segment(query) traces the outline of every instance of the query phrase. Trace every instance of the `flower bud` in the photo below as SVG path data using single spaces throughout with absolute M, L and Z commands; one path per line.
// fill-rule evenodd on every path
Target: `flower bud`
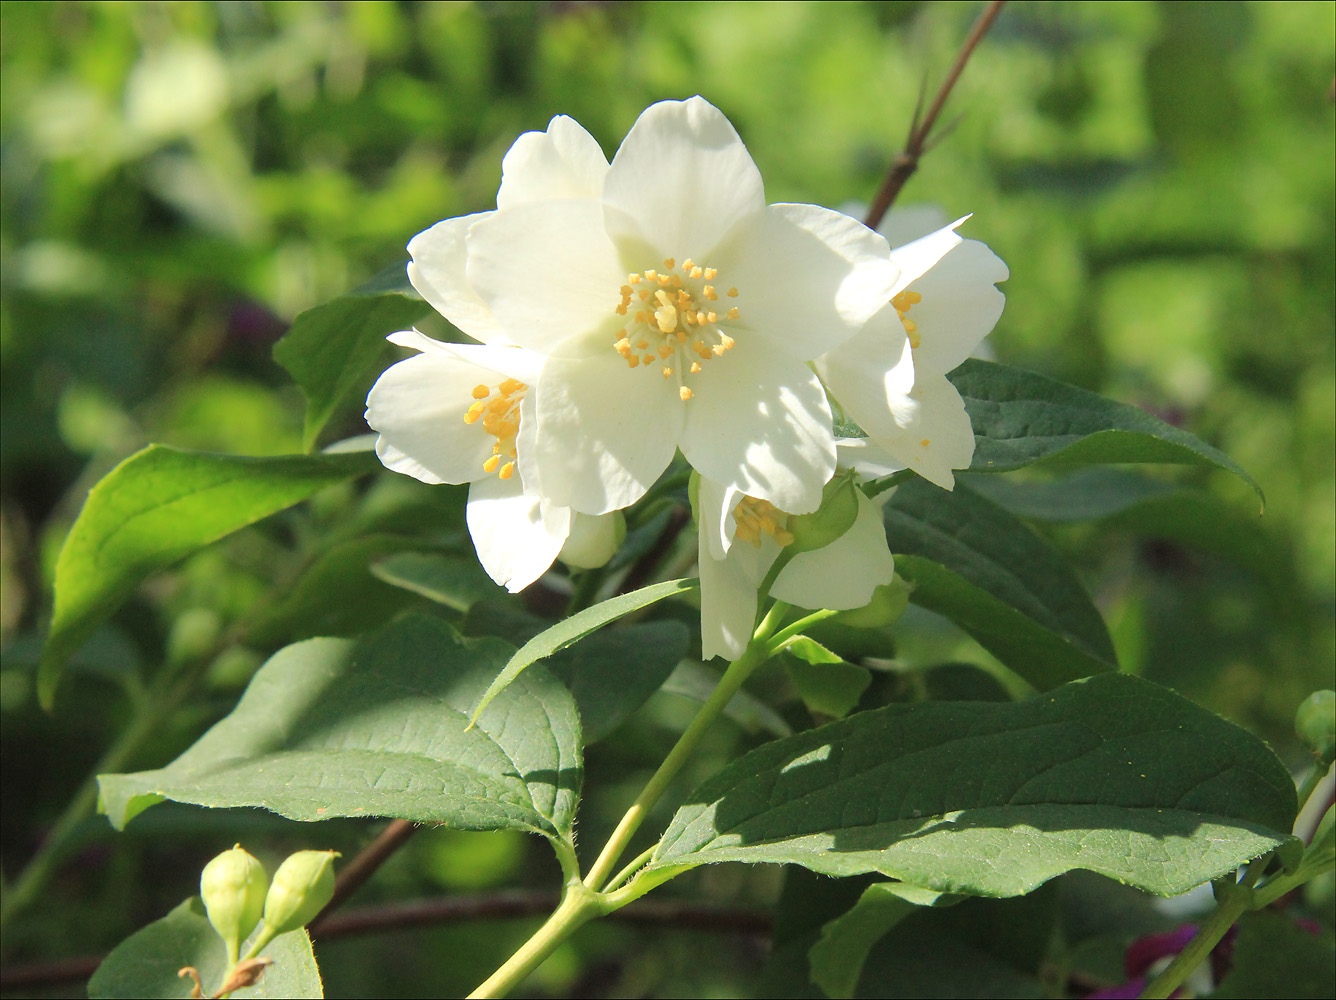
M 200 894 L 210 922 L 223 941 L 233 962 L 241 945 L 258 923 L 264 910 L 268 877 L 262 864 L 238 845 L 212 859 L 201 872 Z
M 1295 724 L 1296 733 L 1304 744 L 1321 762 L 1322 766 L 1330 766 L 1336 756 L 1336 691 L 1321 690 L 1313 693 L 1302 703 L 1296 713 Z
M 863 607 L 841 612 L 832 619 L 841 624 L 856 628 L 880 628 L 894 624 L 903 614 L 906 609 L 913 586 L 898 575 L 893 577 L 891 583 L 877 586 L 869 603 Z
M 618 550 L 626 534 L 625 518 L 621 511 L 615 511 L 600 515 L 591 515 L 572 511 L 570 532 L 558 556 L 563 563 L 575 569 L 592 569 L 605 565 Z
M 267 933 L 274 936 L 305 926 L 327 905 L 333 895 L 335 883 L 332 860 L 339 856 L 338 852 L 306 850 L 297 852 L 287 858 L 277 870 L 264 902 L 264 917 Z
M 838 475 L 825 486 L 819 508 L 812 513 L 789 517 L 788 529 L 794 540 L 787 548 L 786 555 L 791 555 L 825 547 L 846 533 L 852 526 L 859 512 L 858 488 L 852 475 Z

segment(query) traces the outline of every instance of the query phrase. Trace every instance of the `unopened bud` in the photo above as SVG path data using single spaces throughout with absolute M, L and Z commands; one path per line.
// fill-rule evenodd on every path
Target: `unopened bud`
M 812 513 L 790 517 L 788 527 L 794 540 L 787 548 L 788 555 L 824 548 L 846 533 L 852 526 L 859 512 L 858 488 L 851 474 L 838 475 L 825 486 L 819 508 Z
M 1296 733 L 1304 744 L 1321 762 L 1324 767 L 1331 765 L 1336 754 L 1336 691 L 1321 690 L 1313 693 L 1302 703 L 1296 713 L 1295 724 Z
M 626 533 L 625 519 L 620 510 L 600 515 L 594 515 L 572 512 L 570 531 L 558 557 L 564 564 L 577 569 L 592 569 L 605 565 L 619 549 Z
M 268 877 L 262 864 L 238 845 L 212 859 L 201 872 L 200 894 L 210 922 L 225 944 L 231 961 L 235 961 L 241 944 L 256 926 L 264 910 Z
M 263 914 L 268 935 L 275 936 L 305 926 L 328 904 L 333 895 L 335 883 L 333 861 L 339 852 L 306 850 L 298 852 L 288 857 L 277 870 L 264 902 Z

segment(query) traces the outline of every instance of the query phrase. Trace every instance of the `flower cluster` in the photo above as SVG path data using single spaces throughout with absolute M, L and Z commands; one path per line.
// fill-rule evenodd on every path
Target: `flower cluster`
M 696 97 L 652 105 L 639 117 L 610 164 L 593 138 L 569 117 L 554 117 L 546 131 L 522 134 L 505 157 L 496 210 L 442 221 L 410 241 L 409 278 L 423 298 L 476 344 L 440 343 L 412 330 L 391 335 L 392 342 L 420 352 L 386 371 L 368 396 L 367 415 L 384 465 L 429 483 L 470 483 L 467 522 L 483 566 L 495 580 L 515 592 L 537 579 L 559 554 L 579 564 L 591 538 L 612 537 L 616 513 L 638 501 L 680 452 L 698 475 L 705 655 L 737 655 L 751 631 L 759 583 L 791 538 L 789 518 L 816 512 L 840 462 L 876 471 L 908 467 L 949 488 L 952 469 L 967 465 L 973 440 L 961 405 L 944 376 L 993 325 L 1002 299 L 991 283 L 1007 275 L 996 257 L 945 228 L 894 252 L 886 238 L 841 213 L 810 205 L 766 204 L 760 174 L 730 122 L 712 105 Z M 808 607 L 859 607 L 892 575 L 892 564 L 875 506 L 860 495 L 841 545 L 794 556 L 775 580 L 775 595 Z M 933 283 L 936 262 L 971 245 L 980 248 L 962 261 L 968 280 L 987 281 L 986 292 Z M 869 434 L 855 441 L 836 440 L 830 397 Z M 987 300 L 988 310 L 959 323 L 976 299 Z

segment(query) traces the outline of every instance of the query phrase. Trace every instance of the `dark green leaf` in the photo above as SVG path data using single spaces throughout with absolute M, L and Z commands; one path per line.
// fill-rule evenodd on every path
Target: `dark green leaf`
M 371 568 L 372 574 L 387 583 L 413 592 L 459 612 L 466 612 L 478 601 L 502 596 L 505 589 L 492 581 L 474 558 L 416 551 L 402 553 L 379 560 Z
M 977 439 L 971 470 L 995 472 L 1018 468 L 1052 458 L 1075 464 L 1142 463 L 1198 464 L 1218 467 L 1239 476 L 1264 499 L 1258 483 L 1230 457 L 1187 432 L 1166 423 L 1137 408 L 1029 371 L 971 358 L 947 376 L 963 397 Z
M 524 644 L 487 689 L 474 712 L 480 714 L 500 692 L 531 664 L 568 646 L 602 626 L 630 613 L 669 597 L 689 592 L 698 588 L 699 581 L 693 578 L 668 581 L 615 597 L 588 608 L 552 626 Z
M 375 460 L 366 454 L 256 458 L 189 452 L 153 445 L 125 460 L 94 486 L 61 551 L 56 567 L 54 611 L 39 675 L 39 691 L 43 704 L 50 707 L 64 663 L 100 623 L 106 620 L 142 579 L 201 547 L 302 500 L 325 487 L 369 470 Z
M 175 908 L 166 916 L 146 926 L 118 945 L 103 961 L 87 984 L 90 998 L 189 998 L 194 982 L 177 974 L 185 965 L 196 968 L 207 996 L 221 987 L 227 964 L 224 946 L 209 922 L 199 897 L 192 897 Z M 304 928 L 277 936 L 259 955 L 273 959 L 258 983 L 238 994 L 247 998 L 322 998 L 322 984 L 308 936 Z
M 1233 947 L 1233 967 L 1211 996 L 1233 1000 L 1304 1000 L 1308 998 L 1319 1000 L 1330 997 L 1336 977 L 1336 955 L 1331 932 L 1324 928 L 1315 933 L 1301 927 L 1285 913 L 1262 911 L 1244 914 L 1238 925 L 1238 934 Z
M 274 359 L 288 371 L 308 401 L 303 440 L 308 451 L 338 406 L 362 383 L 385 348 L 387 334 L 406 329 L 432 310 L 408 284 L 403 264 L 386 269 L 361 288 L 299 314 L 286 334 L 274 347 Z
M 1106 673 L 1020 703 L 930 703 L 893 705 L 765 745 L 732 763 L 703 785 L 676 814 L 656 853 L 650 869 L 726 861 L 795 863 L 832 876 L 876 872 L 940 892 L 993 896 L 1021 895 L 1068 869 L 1085 868 L 1164 896 L 1183 892 L 1293 839 L 1289 835 L 1296 807 L 1294 786 L 1285 767 L 1259 739 L 1165 689 L 1126 675 Z
M 514 649 L 496 640 L 468 640 L 435 619 L 406 618 L 362 642 L 315 638 L 283 649 L 259 670 L 236 709 L 170 765 L 160 770 L 99 777 L 103 808 L 117 828 L 160 797 L 212 807 L 259 806 L 302 821 L 354 816 L 392 817 L 474 830 L 517 829 L 565 838 L 572 827 L 581 778 L 579 719 L 569 692 L 544 669 L 526 672 L 469 725 L 469 710 Z
M 800 636 L 797 640 L 786 647 L 782 660 L 809 711 L 818 715 L 842 718 L 855 708 L 863 693 L 871 683 L 871 674 L 866 668 L 845 662 L 841 657 L 806 636 Z
M 944 491 L 921 479 L 901 485 L 883 509 L 890 547 L 896 558 L 896 572 L 915 585 L 910 600 L 952 619 L 1025 680 L 1042 690 L 1094 673 L 1116 668 L 1116 655 L 1103 620 L 1065 559 L 1020 521 L 960 482 L 953 491 Z

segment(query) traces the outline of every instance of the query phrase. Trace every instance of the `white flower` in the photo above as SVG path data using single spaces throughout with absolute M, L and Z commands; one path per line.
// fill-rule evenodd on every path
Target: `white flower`
M 953 470 L 968 468 L 975 448 L 972 428 L 960 395 L 945 376 L 973 353 L 1000 317 L 1005 297 L 994 285 L 1008 277 L 1007 267 L 984 243 L 960 238 L 954 231 L 964 218 L 890 252 L 901 273 L 890 301 L 856 336 L 817 362 L 817 369 L 844 410 L 868 434 L 866 439 L 840 440 L 842 459 L 865 475 L 884 475 L 907 467 L 945 489 L 954 487 Z
M 592 138 L 569 118 L 555 117 L 546 132 L 522 135 L 505 158 L 497 211 L 442 222 L 412 240 L 409 276 L 424 298 L 467 334 L 485 343 L 522 346 L 546 358 L 532 403 L 544 447 L 519 450 L 519 471 L 529 492 L 536 481 L 547 501 L 595 515 L 638 501 L 679 450 L 704 477 L 798 513 L 813 510 L 836 465 L 831 416 L 821 383 L 806 363 L 852 337 L 892 294 L 896 273 L 884 238 L 839 213 L 808 205 L 766 205 L 760 175 L 735 130 L 716 108 L 697 98 L 653 105 L 638 118 L 610 166 Z
M 701 587 L 702 657 L 722 656 L 732 661 L 738 658 L 752 636 L 758 609 L 759 587 L 784 548 L 794 540 L 788 529 L 789 516 L 765 501 L 750 497 L 702 477 L 699 482 L 698 503 L 699 514 L 698 561 Z M 794 555 L 779 573 L 769 593 L 778 600 L 804 608 L 842 610 L 864 607 L 872 600 L 876 587 L 890 583 L 895 571 L 878 504 L 856 489 L 858 512 L 851 528 L 829 545 Z
M 519 347 L 444 344 L 413 330 L 391 334 L 390 341 L 422 353 L 391 366 L 372 387 L 367 400 L 366 422 L 379 433 L 376 451 L 386 467 L 428 483 L 471 483 L 466 518 L 480 561 L 492 579 L 515 593 L 538 578 L 552 564 L 571 530 L 572 511 L 539 497 L 536 483 L 525 484 L 517 470 L 518 453 L 535 446 L 532 392 L 543 358 Z

